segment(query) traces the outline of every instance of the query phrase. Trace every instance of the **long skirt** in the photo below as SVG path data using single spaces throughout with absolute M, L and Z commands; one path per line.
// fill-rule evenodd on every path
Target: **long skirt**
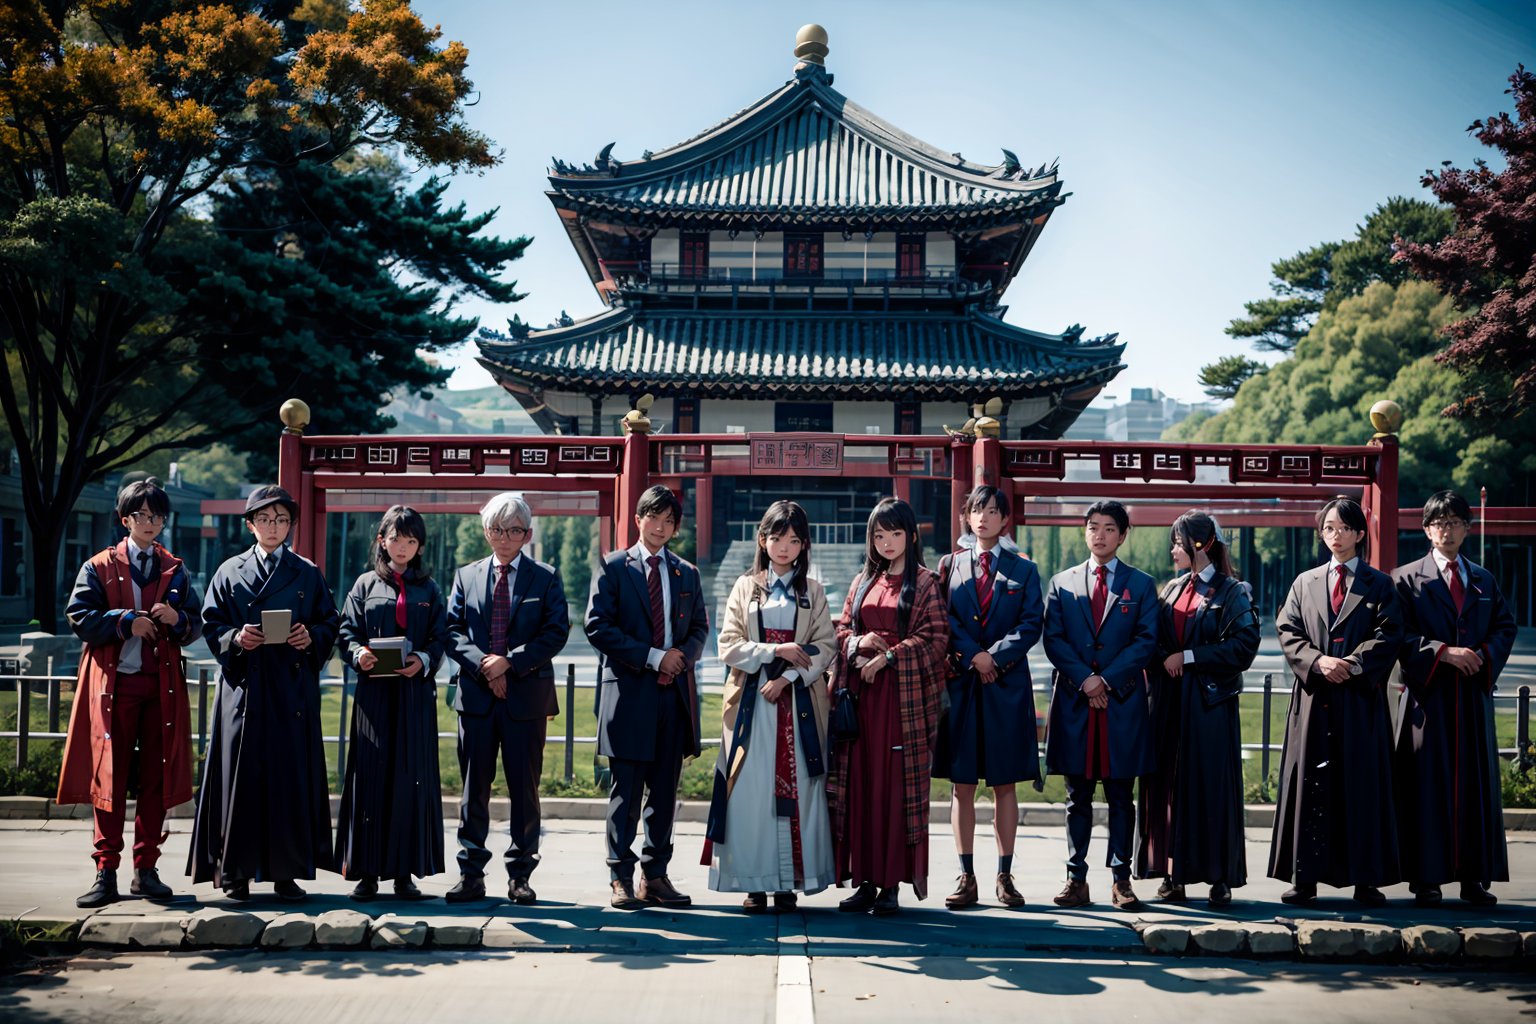
M 875 685 L 861 688 L 858 710 L 860 734 L 851 744 L 847 797 L 848 814 L 846 838 L 836 851 L 838 877 L 859 884 L 870 882 L 883 889 L 906 881 L 925 893 L 928 868 L 928 843 L 907 844 L 903 802 L 903 761 L 898 692 L 893 671 L 885 671 Z

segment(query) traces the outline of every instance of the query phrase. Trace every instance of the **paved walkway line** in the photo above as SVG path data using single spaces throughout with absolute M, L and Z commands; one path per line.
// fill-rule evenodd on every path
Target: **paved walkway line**
M 813 1024 L 815 1019 L 809 950 L 809 939 L 802 911 L 789 915 L 779 915 L 779 950 L 777 962 L 775 1023 L 780 1024 Z

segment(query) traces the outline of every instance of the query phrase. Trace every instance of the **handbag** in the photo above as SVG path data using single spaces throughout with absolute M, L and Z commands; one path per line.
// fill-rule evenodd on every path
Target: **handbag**
M 840 687 L 833 693 L 833 703 L 829 716 L 827 730 L 829 739 L 832 743 L 850 742 L 858 738 L 860 730 L 857 714 L 857 695 L 846 687 Z

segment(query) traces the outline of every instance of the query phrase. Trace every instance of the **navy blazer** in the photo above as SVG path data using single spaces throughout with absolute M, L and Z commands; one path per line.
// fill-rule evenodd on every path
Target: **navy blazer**
M 1159 607 L 1154 582 L 1151 576 L 1120 561 L 1108 585 L 1109 597 L 1100 628 L 1096 632 L 1091 613 L 1091 575 L 1085 562 L 1052 577 L 1047 591 L 1043 648 L 1054 669 L 1046 754 L 1047 771 L 1052 774 L 1081 775 L 1086 771 L 1089 704 L 1080 687 L 1087 678 L 1097 673 L 1107 682 L 1111 698 L 1108 716 L 1111 778 L 1127 778 L 1143 774 L 1155 768 L 1155 753 L 1151 739 L 1145 667 L 1157 648 Z
M 669 687 L 658 687 L 658 673 L 648 667 L 652 633 L 649 591 L 643 562 L 631 557 L 630 549 L 607 554 L 592 582 L 585 627 L 590 643 L 601 655 L 596 703 L 599 754 L 639 761 L 653 760 L 662 695 L 678 687 L 692 723 L 687 752 L 695 757 L 700 751 L 694 668 L 702 656 L 710 627 L 698 568 L 665 549 L 664 562 L 670 597 L 672 646 L 684 654 L 686 672 Z
M 951 765 L 940 766 L 956 781 L 969 783 L 980 778 L 1003 783 L 1040 779 L 1032 679 L 1026 654 L 1040 640 L 1043 617 L 1043 598 L 1038 569 L 1034 563 L 1000 544 L 994 548 L 992 594 L 987 614 L 983 620 L 976 574 L 977 552 L 973 549 L 957 551 L 941 560 L 940 577 L 945 592 L 950 626 L 950 647 L 959 660 L 960 674 L 948 682 L 950 701 L 949 733 Z M 973 658 L 984 650 L 992 656 L 999 674 L 992 684 L 981 684 L 972 670 Z M 984 742 L 977 736 L 979 720 Z
M 516 720 L 530 720 L 558 715 L 552 660 L 565 646 L 570 632 L 569 610 L 558 570 L 523 553 L 513 580 L 506 655 L 512 666 L 507 678 L 507 711 Z M 485 715 L 492 711 L 496 698 L 478 668 L 490 644 L 490 615 L 493 599 L 493 558 L 487 557 L 456 570 L 448 605 L 449 654 L 458 683 L 453 707 L 462 714 Z

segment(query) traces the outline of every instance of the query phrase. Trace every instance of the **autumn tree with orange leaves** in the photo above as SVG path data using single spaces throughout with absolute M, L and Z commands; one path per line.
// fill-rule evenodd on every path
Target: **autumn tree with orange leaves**
M 56 560 L 68 515 L 87 483 L 153 452 L 237 438 L 270 421 L 280 397 L 306 397 L 348 429 L 378 429 L 380 408 L 392 388 L 420 391 L 445 379 L 421 354 L 464 339 L 476 322 L 451 316 L 452 298 L 467 291 L 507 302 L 519 297 L 497 274 L 528 242 L 482 236 L 489 218 L 444 205 L 442 180 L 411 190 L 389 156 L 450 172 L 488 168 L 499 160 L 491 142 L 465 125 L 467 49 L 424 24 L 405 0 L 227 3 L 10 0 L 0 6 L 0 308 L 8 372 L 0 375 L 0 410 L 17 455 L 35 571 L 34 614 L 48 628 L 57 621 Z

